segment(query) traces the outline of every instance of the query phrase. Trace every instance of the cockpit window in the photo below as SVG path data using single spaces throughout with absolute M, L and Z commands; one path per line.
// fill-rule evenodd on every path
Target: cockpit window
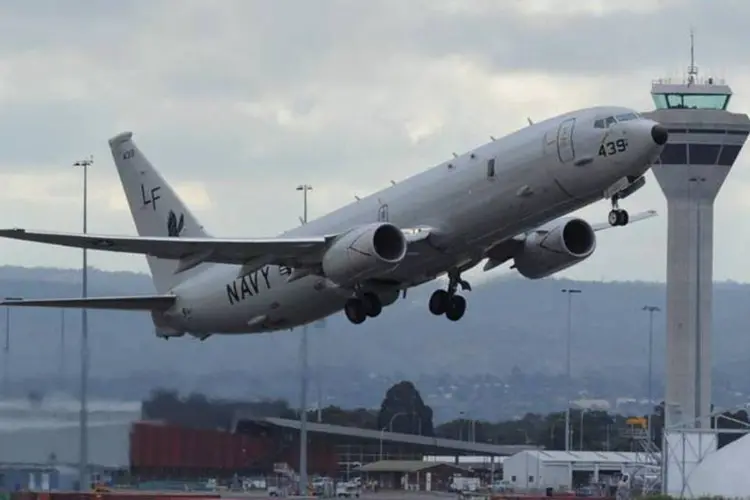
M 627 113 L 625 114 L 621 114 L 616 116 L 617 121 L 619 122 L 633 120 L 638 119 L 638 115 L 634 113 Z
M 614 116 L 608 116 L 605 121 L 607 128 L 612 125 L 616 123 Z
M 594 122 L 594 128 L 598 128 L 602 129 L 605 128 L 605 124 L 604 119 L 599 119 Z

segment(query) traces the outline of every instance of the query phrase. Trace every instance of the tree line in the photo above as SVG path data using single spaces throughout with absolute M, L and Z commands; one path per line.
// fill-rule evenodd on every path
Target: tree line
M 525 444 L 539 446 L 549 449 L 564 449 L 565 412 L 556 412 L 544 415 L 530 412 L 518 419 L 495 422 L 472 420 L 465 416 L 434 426 L 432 408 L 425 404 L 419 392 L 410 381 L 401 381 L 388 389 L 378 409 L 361 408 L 349 409 L 331 406 L 307 412 L 309 421 L 329 424 L 486 443 L 501 444 Z M 250 402 L 231 401 L 212 399 L 198 393 L 182 397 L 175 391 L 160 389 L 154 391 L 142 406 L 143 418 L 163 421 L 186 427 L 230 430 L 235 418 L 239 414 L 255 418 L 274 417 L 298 420 L 300 412 L 281 399 Z M 631 417 L 642 417 L 641 422 L 648 420 L 648 415 L 617 415 L 605 411 L 572 409 L 570 420 L 570 439 L 571 449 L 607 451 L 638 451 L 641 445 L 633 439 L 633 431 L 646 432 L 641 426 L 627 421 Z M 726 412 L 714 422 L 718 428 L 737 429 L 750 426 L 750 420 L 745 409 L 734 412 Z M 654 407 L 651 417 L 651 437 L 656 447 L 660 448 L 664 423 L 664 403 Z M 719 447 L 741 437 L 738 433 L 719 433 Z

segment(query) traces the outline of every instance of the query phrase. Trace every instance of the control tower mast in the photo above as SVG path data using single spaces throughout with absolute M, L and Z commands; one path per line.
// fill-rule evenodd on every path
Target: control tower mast
M 665 435 L 662 449 L 665 493 L 684 494 L 686 475 L 692 467 L 683 461 L 700 462 L 698 458 L 716 449 L 715 433 L 710 437 L 711 389 L 711 345 L 713 272 L 713 207 L 716 196 L 742 148 L 750 131 L 750 120 L 747 115 L 726 111 L 733 93 L 726 83 L 710 77 L 701 80 L 694 58 L 693 36 L 691 32 L 691 59 L 685 81 L 658 80 L 652 83 L 651 94 L 657 110 L 643 114 L 669 128 L 669 139 L 653 171 L 668 202 L 668 235 L 667 258 Z M 684 458 L 686 453 L 695 455 L 694 459 Z

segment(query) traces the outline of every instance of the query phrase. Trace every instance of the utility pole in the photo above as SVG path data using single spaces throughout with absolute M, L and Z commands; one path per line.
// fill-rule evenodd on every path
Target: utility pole
M 647 378 L 648 408 L 647 421 L 649 441 L 653 441 L 652 426 L 653 400 L 652 390 L 653 380 L 653 327 L 654 313 L 662 311 L 658 306 L 644 305 L 642 310 L 647 311 L 649 315 L 648 346 L 648 371 Z
M 79 472 L 79 491 L 86 491 L 90 489 L 88 474 L 88 412 L 87 408 L 88 388 L 89 355 L 88 336 L 88 312 L 85 307 L 82 311 L 80 388 L 80 406 L 79 425 L 80 429 Z M 93 164 L 93 156 L 88 159 L 77 161 L 72 166 L 83 168 L 83 234 L 87 234 L 87 181 L 88 167 Z M 82 252 L 82 298 L 88 298 L 88 276 L 87 251 L 85 247 Z
M 66 386 L 66 368 L 65 357 L 66 353 L 65 330 L 65 309 L 61 309 L 60 312 L 60 375 L 59 373 L 60 381 L 60 388 L 61 393 L 65 392 Z
M 300 469 L 299 482 L 300 495 L 306 495 L 308 483 L 307 468 L 307 397 L 309 372 L 308 357 L 308 327 L 306 323 L 302 329 L 302 335 L 300 348 L 301 374 L 301 391 L 300 414 L 300 450 L 299 465 Z M 308 220 L 308 191 L 312 190 L 312 186 L 305 184 L 301 184 L 295 190 L 303 192 L 303 210 L 302 223 L 306 224 Z
M 571 432 L 570 419 L 571 391 L 571 351 L 572 329 L 572 295 L 581 293 L 580 289 L 562 289 L 561 291 L 567 294 L 567 318 L 566 363 L 566 398 L 565 429 L 564 439 L 565 447 L 565 451 L 570 451 L 570 436 Z

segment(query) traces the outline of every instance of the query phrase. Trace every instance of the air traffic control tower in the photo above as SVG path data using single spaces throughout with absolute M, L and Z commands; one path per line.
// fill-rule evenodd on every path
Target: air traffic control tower
M 643 114 L 669 128 L 669 139 L 653 171 L 667 200 L 668 220 L 666 327 L 666 358 L 665 431 L 662 449 L 663 487 L 666 493 L 685 495 L 689 473 L 706 454 L 716 450 L 716 435 L 710 428 L 712 358 L 711 354 L 713 243 L 714 200 L 750 133 L 750 120 L 747 115 L 726 111 L 733 93 L 727 83 L 710 78 L 699 79 L 691 48 L 691 62 L 686 80 L 679 82 L 660 80 L 653 83 L 651 93 L 657 110 Z

